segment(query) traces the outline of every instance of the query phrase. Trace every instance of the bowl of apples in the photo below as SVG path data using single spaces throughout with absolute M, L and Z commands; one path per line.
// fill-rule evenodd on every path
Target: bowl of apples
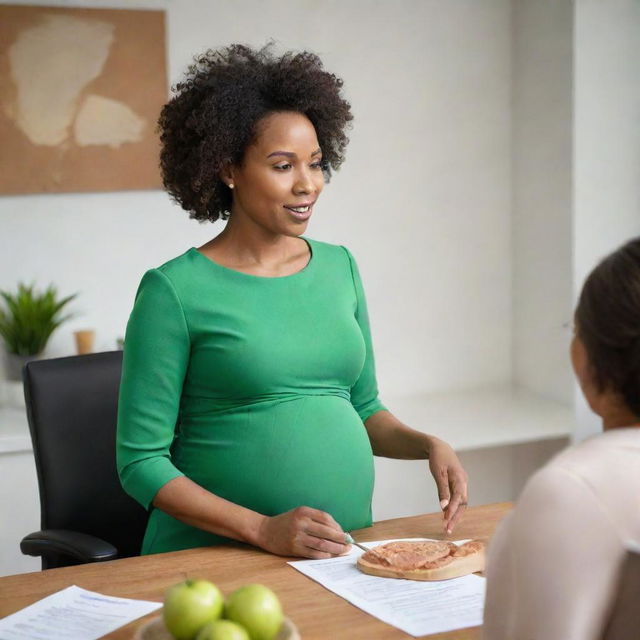
M 156 616 L 137 630 L 134 640 L 300 640 L 300 636 L 294 624 L 284 615 L 280 601 L 272 590 L 262 584 L 247 584 L 234 591 L 226 597 L 218 587 L 207 579 L 185 580 L 171 587 L 166 591 L 161 616 Z

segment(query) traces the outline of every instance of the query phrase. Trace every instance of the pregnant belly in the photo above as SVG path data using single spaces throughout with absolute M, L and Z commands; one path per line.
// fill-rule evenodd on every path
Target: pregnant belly
M 329 512 L 345 530 L 371 525 L 371 503 L 374 479 L 372 452 L 364 425 L 350 403 L 346 399 L 330 396 L 303 396 L 291 400 L 265 402 L 207 417 L 190 418 L 183 423 L 180 437 L 174 452 L 174 462 L 188 477 L 219 496 L 267 515 L 275 515 L 303 505 Z

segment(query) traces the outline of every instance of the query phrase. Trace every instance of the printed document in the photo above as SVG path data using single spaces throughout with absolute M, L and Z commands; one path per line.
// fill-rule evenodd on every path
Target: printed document
M 0 640 L 95 640 L 136 619 L 152 612 L 161 607 L 162 603 L 107 596 L 86 590 L 76 586 L 70 586 L 0 620 Z
M 355 560 L 364 552 L 354 546 L 349 555 L 323 560 L 306 560 L 288 562 L 296 569 L 369 614 L 415 637 L 482 625 L 485 590 L 485 578 L 474 574 L 443 581 L 427 582 L 372 576 L 358 571 Z M 392 540 L 363 543 L 367 547 L 372 547 Z M 409 540 L 426 540 L 423 538 L 413 538 Z

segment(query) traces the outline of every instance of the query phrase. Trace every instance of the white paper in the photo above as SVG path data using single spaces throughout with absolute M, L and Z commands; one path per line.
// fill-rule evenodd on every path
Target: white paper
M 427 582 L 371 576 L 357 569 L 356 560 L 364 552 L 354 546 L 349 555 L 323 560 L 306 560 L 288 562 L 296 569 L 369 614 L 415 637 L 482 625 L 485 590 L 485 579 L 475 574 L 443 581 Z M 372 547 L 392 540 L 364 543 L 365 547 Z M 427 540 L 422 537 L 402 540 Z
M 0 640 L 95 640 L 136 619 L 154 611 L 161 607 L 162 603 L 107 596 L 80 588 L 74 585 L 53 594 L 19 611 L 0 620 Z

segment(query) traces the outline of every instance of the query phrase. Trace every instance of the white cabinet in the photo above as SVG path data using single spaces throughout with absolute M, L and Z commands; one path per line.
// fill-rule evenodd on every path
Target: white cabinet
M 40 507 L 36 473 L 30 438 L 24 409 L 0 408 L 0 576 L 39 570 L 41 566 L 40 559 L 25 556 L 20 552 L 19 543 L 24 535 L 40 529 Z

